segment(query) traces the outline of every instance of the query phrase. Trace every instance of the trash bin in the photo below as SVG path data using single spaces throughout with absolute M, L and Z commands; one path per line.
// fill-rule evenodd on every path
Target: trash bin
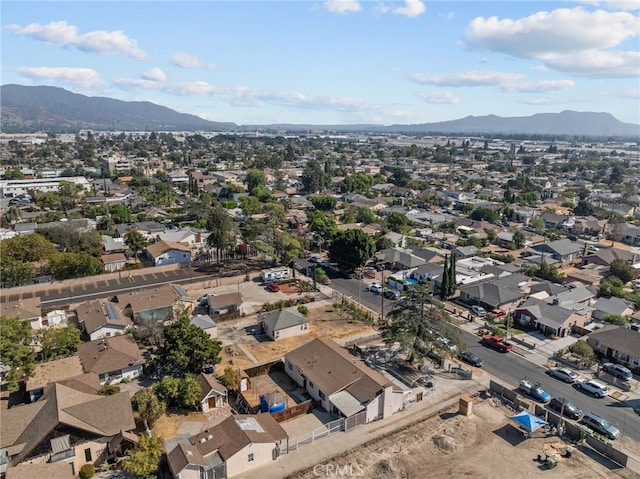
M 556 467 L 559 461 L 558 457 L 552 454 L 546 453 L 546 464 L 549 469 Z

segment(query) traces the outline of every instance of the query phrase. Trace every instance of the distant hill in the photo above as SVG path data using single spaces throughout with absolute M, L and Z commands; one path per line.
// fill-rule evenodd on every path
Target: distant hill
M 1 127 L 3 132 L 62 131 L 74 132 L 85 129 L 109 131 L 249 131 L 253 130 L 272 131 L 317 131 L 424 134 L 496 135 L 542 135 L 547 136 L 640 138 L 640 125 L 621 122 L 608 113 L 564 111 L 560 113 L 540 113 L 525 117 L 469 116 L 460 119 L 435 123 L 384 125 L 363 124 L 355 125 L 307 125 L 283 124 L 261 125 L 239 125 L 229 122 L 211 122 L 190 114 L 186 114 L 149 102 L 129 102 L 101 97 L 90 97 L 70 92 L 62 88 L 47 86 L 25 86 L 9 84 L 0 86 Z
M 102 97 L 90 97 L 70 92 L 62 88 L 47 86 L 25 86 L 9 84 L 0 86 L 0 107 L 2 111 L 1 126 L 3 132 L 38 131 L 78 131 L 83 129 L 129 131 L 222 130 L 230 130 L 238 127 L 233 123 L 221 123 L 208 121 L 194 115 L 179 113 L 171 109 L 148 102 L 128 102 Z

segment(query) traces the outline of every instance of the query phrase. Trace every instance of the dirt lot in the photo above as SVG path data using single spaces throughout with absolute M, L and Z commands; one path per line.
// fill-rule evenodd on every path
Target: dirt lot
M 245 318 L 234 325 L 219 324 L 219 337 L 225 345 L 232 344 L 237 355 L 229 355 L 228 348 L 224 347 L 221 355 L 222 359 L 220 365 L 222 369 L 229 365 L 238 368 L 244 368 L 281 358 L 288 352 L 308 342 L 317 337 L 332 339 L 339 342 L 361 336 L 374 334 L 375 330 L 367 324 L 359 322 L 351 322 L 347 314 L 334 309 L 329 301 L 307 304 L 309 311 L 309 332 L 306 334 L 277 341 L 272 341 L 259 336 L 255 337 L 247 334 L 244 330 L 248 325 L 257 325 L 257 317 Z M 228 339 L 229 335 L 233 336 L 233 341 Z M 256 361 L 252 360 L 249 355 L 253 356 Z M 248 355 L 243 350 L 248 351 Z M 229 328 L 233 329 L 230 333 Z
M 511 425 L 509 416 L 514 413 L 496 401 L 488 399 L 474 405 L 475 414 L 469 418 L 457 414 L 455 409 L 416 423 L 406 428 L 370 442 L 311 469 L 289 477 L 289 479 L 309 479 L 317 477 L 319 471 L 324 473 L 332 467 L 350 465 L 351 476 L 375 479 L 417 478 L 446 479 L 466 477 L 491 479 L 502 478 L 578 478 L 582 479 L 601 478 L 638 478 L 629 469 L 609 469 L 585 454 L 581 447 L 569 458 L 561 457 L 558 466 L 550 470 L 544 463 L 537 461 L 538 454 L 545 458 L 545 443 L 562 445 L 559 453 L 564 454 L 566 445 L 556 437 L 543 437 L 544 433 L 529 439 L 524 439 L 522 433 Z

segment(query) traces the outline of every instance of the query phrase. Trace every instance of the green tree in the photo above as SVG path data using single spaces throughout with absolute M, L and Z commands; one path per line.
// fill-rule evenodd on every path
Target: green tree
M 592 204 L 585 200 L 581 200 L 574 206 L 573 211 L 574 215 L 581 216 L 585 216 L 594 215 L 595 211 L 595 208 Z
M 136 263 L 137 263 L 139 251 L 145 247 L 146 243 L 144 237 L 141 232 L 135 229 L 130 228 L 124 236 L 124 240 L 126 244 L 133 253 Z
M 88 463 L 83 465 L 80 469 L 79 476 L 80 479 L 91 479 L 95 474 L 95 466 L 92 464 Z
M 351 229 L 345 231 L 339 232 L 329 247 L 329 258 L 341 267 L 348 269 L 353 269 L 361 267 L 370 259 L 372 258 L 375 252 L 375 244 L 372 238 L 363 231 L 359 229 Z
M 404 214 L 398 212 L 394 212 L 387 216 L 386 220 L 386 224 L 389 229 L 397 233 L 404 234 L 408 233 L 410 230 L 410 223 L 408 219 Z
M 200 396 L 202 392 L 201 387 L 194 374 L 187 374 L 184 379 L 171 376 L 165 376 L 160 382 L 155 384 L 152 391 L 157 395 L 159 399 L 169 407 L 192 409 L 198 405 Z
M 520 230 L 517 230 L 513 235 L 513 241 L 516 248 L 519 249 L 523 247 L 526 241 L 526 237 L 524 233 Z
M 337 205 L 337 201 L 335 197 L 326 195 L 311 197 L 310 200 L 314 207 L 319 210 L 326 212 L 333 211 Z
M 227 366 L 224 371 L 224 374 L 218 377 L 221 383 L 230 391 L 238 391 L 240 386 L 240 381 L 239 376 L 235 370 L 231 366 Z
M 104 270 L 102 263 L 96 258 L 86 253 L 56 253 L 51 256 L 48 268 L 49 273 L 54 279 L 59 280 L 84 277 L 103 274 Z
M 58 190 L 58 194 L 60 199 L 60 207 L 65 211 L 75 208 L 77 202 L 78 194 L 83 190 L 82 186 L 72 182 L 66 181 L 60 181 Z
M 164 343 L 157 358 L 157 363 L 169 371 L 175 368 L 184 372 L 199 373 L 206 364 L 218 364 L 221 359 L 219 355 L 221 348 L 221 342 L 211 339 L 202 329 L 195 325 L 191 324 L 187 315 L 183 315 L 164 329 Z
M 301 178 L 302 183 L 306 191 L 312 193 L 322 190 L 326 184 L 325 174 L 322 167 L 318 161 L 313 159 L 309 159 L 303 171 Z
M 215 203 L 211 209 L 207 221 L 207 227 L 209 234 L 207 241 L 208 245 L 216 249 L 218 263 L 221 258 L 221 252 L 227 248 L 230 244 L 233 227 L 233 222 L 227 211 L 218 203 Z
M 593 349 L 586 341 L 581 339 L 569 346 L 570 351 L 575 354 L 581 357 L 581 361 L 583 365 L 588 365 L 592 364 L 595 358 L 595 353 Z
M 497 223 L 499 219 L 499 215 L 495 211 L 490 208 L 486 207 L 477 207 L 470 213 L 469 218 L 479 221 L 483 220 L 492 223 Z
M 71 355 L 76 352 L 78 344 L 82 343 L 80 330 L 74 324 L 69 324 L 65 327 L 61 328 L 47 328 L 40 331 L 39 336 L 39 341 L 41 345 L 41 349 L 40 353 L 41 358 L 48 361 L 60 357 L 65 357 Z
M 251 168 L 246 172 L 245 182 L 247 186 L 247 191 L 252 192 L 257 186 L 265 186 L 267 181 L 265 172 L 256 168 Z
M 149 431 L 149 426 L 166 413 L 166 403 L 160 400 L 151 388 L 145 388 L 136 392 L 132 398 L 132 405 L 134 410 L 144 422 L 146 430 Z
M 603 322 L 620 326 L 626 326 L 630 323 L 628 317 L 622 315 L 616 314 L 608 314 L 603 318 Z
M 446 300 L 450 288 L 449 283 L 451 278 L 449 271 L 449 256 L 445 254 L 445 257 L 442 276 L 440 290 L 440 296 L 442 300 Z
M 116 384 L 104 384 L 98 392 L 99 395 L 108 396 L 117 394 L 121 392 L 121 387 Z
M 377 218 L 376 214 L 370 209 L 366 207 L 359 208 L 356 216 L 356 220 L 358 223 L 371 224 L 376 222 Z
M 14 286 L 26 283 L 31 283 L 36 276 L 36 270 L 34 265 L 30 263 L 24 263 L 4 254 L 0 254 L 0 275 L 3 283 L 7 283 Z
M 240 207 L 245 216 L 250 216 L 259 213 L 261 210 L 261 205 L 259 199 L 254 196 L 243 196 L 239 198 Z
M 564 278 L 564 274 L 561 273 L 555 265 L 551 265 L 545 261 L 543 261 L 538 265 L 532 265 L 524 268 L 524 273 L 529 276 L 533 276 L 542 279 L 557 283 L 561 283 Z
M 623 259 L 616 259 L 611 262 L 610 267 L 610 274 L 617 277 L 624 283 L 634 280 L 637 276 L 636 270 Z
M 536 233 L 541 234 L 543 233 L 545 229 L 545 225 L 544 221 L 541 217 L 537 216 L 535 216 L 529 220 L 529 225 Z
M 449 276 L 449 279 L 447 287 L 447 298 L 450 298 L 454 296 L 457 289 L 457 283 L 456 260 L 456 256 L 452 253 L 450 260 L 448 272 Z
M 30 321 L 22 321 L 16 318 L 10 318 L 3 315 L 0 318 L 0 351 L 2 351 L 2 364 L 10 368 L 6 376 L 7 386 L 8 391 L 13 392 L 18 391 L 20 381 L 25 377 L 32 377 L 35 371 L 35 354 L 30 345 L 32 338 Z
M 161 437 L 150 437 L 146 435 L 142 435 L 139 442 L 134 449 L 129 452 L 128 456 L 122 463 L 122 468 L 127 472 L 133 474 L 141 479 L 156 479 L 157 473 L 159 466 L 159 461 L 164 451 L 163 441 Z
M 46 260 L 51 255 L 56 252 L 56 248 L 54 244 L 49 241 L 39 233 L 34 233 L 27 235 L 22 235 L 7 239 L 0 242 L 1 257 L 9 257 L 23 263 L 28 262 L 34 262 Z

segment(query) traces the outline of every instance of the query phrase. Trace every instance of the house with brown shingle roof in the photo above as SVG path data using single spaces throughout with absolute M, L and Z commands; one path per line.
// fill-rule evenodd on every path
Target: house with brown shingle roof
M 602 355 L 609 360 L 614 360 L 624 365 L 637 372 L 640 368 L 640 331 L 635 331 L 627 327 L 607 325 L 589 334 L 587 338 L 587 343 L 591 345 L 598 355 Z
M 186 264 L 191 262 L 191 250 L 188 245 L 182 243 L 170 241 L 161 240 L 146 247 L 146 251 L 156 266 L 174 264 Z
M 103 264 L 105 271 L 112 272 L 117 271 L 126 267 L 127 263 L 127 259 L 123 252 L 117 252 L 115 253 L 105 254 L 100 257 L 100 259 Z
M 32 376 L 25 379 L 25 399 L 29 402 L 34 402 L 44 394 L 45 387 L 52 383 L 61 382 L 84 374 L 79 356 L 76 355 L 37 364 L 34 372 Z M 97 388 L 100 388 L 99 382 L 96 375 Z
M 76 475 L 73 469 L 73 465 L 68 463 L 61 462 L 57 463 L 31 464 L 21 464 L 16 467 L 9 468 L 6 473 L 5 479 L 27 479 L 42 478 L 46 477 L 48 479 L 75 479 Z
M 95 300 L 82 303 L 75 309 L 77 317 L 79 323 L 89 336 L 92 341 L 103 338 L 124 334 L 133 324 L 130 318 L 123 314 L 116 304 L 104 301 Z
M 0 448 L 6 451 L 8 460 L 7 467 L 12 468 L 23 462 L 44 463 L 52 463 L 63 462 L 72 464 L 75 472 L 79 471 L 82 465 L 104 460 L 109 455 L 107 448 L 109 440 L 121 431 L 131 431 L 136 429 L 129 394 L 124 392 L 109 396 L 87 393 L 59 383 L 53 383 L 46 387 L 43 395 L 37 402 L 3 411 L 0 426 Z
M 144 359 L 133 337 L 129 335 L 122 335 L 89 342 L 78 345 L 78 353 L 84 372 L 92 372 L 98 374 L 101 384 L 113 384 L 121 382 L 124 378 L 133 379 L 141 375 L 143 370 Z
M 287 447 L 287 433 L 270 414 L 260 414 L 256 415 L 235 415 L 227 418 L 218 424 L 201 432 L 180 443 L 167 454 L 168 463 L 174 478 L 179 479 L 206 477 L 248 477 L 247 472 L 257 467 L 270 463 L 278 458 L 281 450 Z
M 218 408 L 228 405 L 228 389 L 214 376 L 212 374 L 200 373 L 196 378 L 201 388 L 201 395 L 199 400 L 201 412 L 205 413 L 212 409 Z
M 390 381 L 331 340 L 318 338 L 292 351 L 285 356 L 285 371 L 296 383 L 307 391 L 326 411 L 336 413 L 348 418 L 364 411 L 367 422 L 388 417 L 403 408 L 404 391 L 396 389 Z
M 172 284 L 164 284 L 156 287 L 143 290 L 126 293 L 116 296 L 116 301 L 124 314 L 133 319 L 134 323 L 166 321 L 174 319 L 177 314 L 181 314 L 182 312 L 191 313 L 195 302 L 181 286 Z
M 16 318 L 22 321 L 29 321 L 31 325 L 31 329 L 36 330 L 42 329 L 41 310 L 41 300 L 38 296 L 31 298 L 25 298 L 12 301 L 5 301 L 2 305 L 1 311 L 3 316 L 10 318 Z

